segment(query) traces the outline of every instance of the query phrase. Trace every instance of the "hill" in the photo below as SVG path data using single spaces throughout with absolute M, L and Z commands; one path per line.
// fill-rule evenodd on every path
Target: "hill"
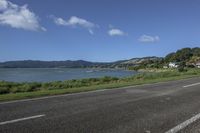
M 73 61 L 68 60 L 66 61 L 39 61 L 29 60 L 25 60 L 23 61 L 12 61 L 4 62 L 0 63 L 0 68 L 57 68 L 55 67 L 60 68 L 77 68 L 90 67 L 101 64 L 99 63 L 94 63 L 86 61 L 81 60 Z
M 85 68 L 89 67 L 102 68 L 119 68 L 123 67 L 132 66 L 139 64 L 144 61 L 149 60 L 156 60 L 160 58 L 156 57 L 145 57 L 143 58 L 135 58 L 128 60 L 124 60 L 113 62 L 103 63 L 105 62 L 92 62 L 81 60 L 73 61 L 69 60 L 65 61 L 38 61 L 30 60 L 16 61 L 12 61 L 4 62 L 0 63 L 0 68 Z
M 92 62 L 81 60 L 73 61 L 69 60 L 63 61 L 36 61 L 32 60 L 16 61 L 12 61 L 4 62 L 0 63 L 0 68 L 130 68 L 134 69 L 149 68 L 161 68 L 165 65 L 169 64 L 169 62 L 177 62 L 183 65 L 184 66 L 195 66 L 196 63 L 200 62 L 200 48 L 196 47 L 197 48 L 185 48 L 178 50 L 175 52 L 169 54 L 165 57 L 154 57 L 156 56 L 139 58 L 134 58 L 127 60 L 123 60 L 112 62 L 104 63 L 106 62 Z

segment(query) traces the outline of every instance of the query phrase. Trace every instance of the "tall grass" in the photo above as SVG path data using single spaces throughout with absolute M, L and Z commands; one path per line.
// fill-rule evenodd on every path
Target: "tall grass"
M 114 77 L 106 77 L 108 76 L 101 78 L 93 78 L 85 79 L 75 80 L 77 79 L 72 80 L 60 81 L 49 82 L 43 83 L 37 82 L 27 83 L 29 82 L 18 83 L 12 82 L 0 81 L 0 94 L 14 93 L 25 92 L 30 92 L 44 90 L 51 90 L 60 89 L 75 88 L 91 86 L 96 85 L 105 84 L 115 82 L 119 80 L 118 78 Z

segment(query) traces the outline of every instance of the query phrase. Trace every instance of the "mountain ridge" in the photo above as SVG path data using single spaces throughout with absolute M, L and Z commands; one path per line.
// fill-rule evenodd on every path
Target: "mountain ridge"
M 148 60 L 155 60 L 163 58 L 161 57 L 152 56 L 150 57 L 132 58 L 133 59 L 126 60 L 122 60 L 111 62 L 95 62 L 82 60 L 78 60 L 72 61 L 73 60 L 57 61 L 50 61 L 32 60 L 24 60 L 12 61 L 0 62 L 0 68 L 81 68 L 94 67 L 107 68 L 105 67 L 111 68 L 120 67 L 124 67 L 128 65 L 136 65 L 143 61 Z

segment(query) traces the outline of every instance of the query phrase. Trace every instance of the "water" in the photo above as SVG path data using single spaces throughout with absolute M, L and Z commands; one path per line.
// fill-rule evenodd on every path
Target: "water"
M 127 77 L 136 74 L 136 72 L 132 71 L 121 70 L 109 69 L 83 69 L 63 68 L 0 68 L 0 80 L 16 82 L 41 82 L 60 81 L 74 79 L 91 78 L 95 78 L 107 76 L 118 77 Z

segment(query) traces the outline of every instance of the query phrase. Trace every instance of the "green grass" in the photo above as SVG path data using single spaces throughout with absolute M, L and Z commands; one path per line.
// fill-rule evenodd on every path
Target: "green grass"
M 188 69 L 188 71 L 184 72 L 178 72 L 177 70 L 173 70 L 161 72 L 155 72 L 153 73 L 149 72 L 141 73 L 131 77 L 123 78 L 106 77 L 100 78 L 95 78 L 76 80 L 59 81 L 55 82 L 43 83 L 18 83 L 1 81 L 0 84 L 0 101 L 19 100 L 19 99 L 34 98 L 38 97 L 56 95 L 74 93 L 90 91 L 104 89 L 112 89 L 121 87 L 137 85 L 154 83 L 167 81 L 176 80 L 194 77 L 196 76 L 200 76 L 200 69 Z

